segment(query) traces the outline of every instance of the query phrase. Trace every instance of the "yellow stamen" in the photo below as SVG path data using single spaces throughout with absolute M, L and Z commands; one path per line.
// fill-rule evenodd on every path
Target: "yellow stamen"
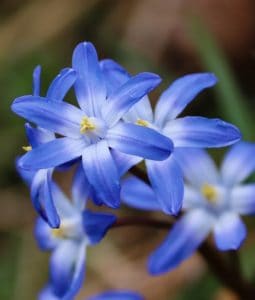
M 96 127 L 93 123 L 88 117 L 84 117 L 81 122 L 80 125 L 80 132 L 83 134 L 87 132 L 88 131 L 94 130 Z
M 32 150 L 32 147 L 30 146 L 23 146 L 22 149 L 27 152 Z
M 208 184 L 204 184 L 201 189 L 201 192 L 203 195 L 208 201 L 208 202 L 212 203 L 216 203 L 217 201 L 218 193 L 217 195 L 217 190 L 212 186 Z
M 148 127 L 149 126 L 149 122 L 145 120 L 141 119 L 137 119 L 136 124 L 141 126 Z
M 64 229 L 60 227 L 61 228 L 57 228 L 51 229 L 52 236 L 56 238 L 62 238 L 62 239 L 66 237 L 67 235 Z

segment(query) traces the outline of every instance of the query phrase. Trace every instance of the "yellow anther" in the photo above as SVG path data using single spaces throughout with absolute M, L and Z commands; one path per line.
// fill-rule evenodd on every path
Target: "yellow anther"
M 93 123 L 88 117 L 84 117 L 81 122 L 80 125 L 80 132 L 84 134 L 85 133 L 88 131 L 94 130 L 96 127 Z
M 22 149 L 27 152 L 32 150 L 32 147 L 30 146 L 23 146 Z
M 64 229 L 60 227 L 60 228 L 51 229 L 51 233 L 53 237 L 58 238 L 62 238 L 62 239 L 66 237 L 67 235 Z
M 149 126 L 149 122 L 145 120 L 141 119 L 137 119 L 136 124 L 141 126 L 148 127 Z
M 204 184 L 201 189 L 201 192 L 203 195 L 208 201 L 208 202 L 212 203 L 216 203 L 217 201 L 218 193 L 217 195 L 217 190 L 212 186 L 208 184 Z

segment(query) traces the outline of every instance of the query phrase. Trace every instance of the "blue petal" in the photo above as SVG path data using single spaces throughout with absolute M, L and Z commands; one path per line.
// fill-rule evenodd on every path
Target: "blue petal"
M 151 274 L 158 274 L 166 272 L 171 270 L 176 267 L 182 262 L 193 254 L 200 245 L 206 238 L 210 231 L 212 227 L 212 220 L 210 216 L 201 210 L 192 210 L 175 223 L 175 224 L 165 240 L 157 250 L 150 256 L 149 261 L 149 270 Z
M 54 181 L 51 181 L 50 184 L 51 191 L 52 193 L 52 197 L 54 201 L 55 206 L 59 215 L 61 220 L 65 218 L 68 218 L 77 216 L 77 210 L 76 208 L 68 198 Z
M 52 170 L 51 169 L 47 170 L 39 170 L 35 175 L 32 182 L 31 187 L 31 196 L 32 202 L 34 207 L 38 213 L 51 227 L 56 228 L 60 226 L 60 220 L 57 212 L 54 203 L 51 187 L 52 174 Z
M 46 98 L 52 99 L 56 101 L 61 102 L 74 83 L 76 79 L 76 73 L 73 69 L 69 68 L 66 68 L 62 70 L 61 71 L 52 82 L 47 92 Z
M 107 232 L 110 227 L 114 224 L 116 220 L 116 216 L 112 214 L 108 213 L 100 213 L 94 212 L 87 210 L 86 209 L 83 213 L 83 222 L 84 230 L 86 233 L 91 243 L 94 244 L 100 242 Z
M 131 77 L 126 70 L 114 61 L 110 59 L 106 59 L 99 62 L 102 69 L 106 82 L 108 95 L 112 93 L 123 84 L 128 81 Z M 151 105 L 149 100 L 147 96 L 144 96 L 141 100 L 132 107 L 123 117 L 126 121 L 135 123 L 138 119 L 142 119 L 153 123 L 153 115 Z
M 222 164 L 221 169 L 221 173 L 224 183 L 230 186 L 240 182 L 246 179 L 251 173 L 255 171 L 255 143 L 241 142 L 232 147 L 225 157 Z
M 231 192 L 231 196 L 230 205 L 233 211 L 237 212 L 236 213 L 244 215 L 255 214 L 255 184 L 245 184 L 247 185 L 242 185 L 234 187 Z
M 55 139 L 55 137 L 54 133 L 51 132 L 42 128 L 38 128 L 33 127 L 28 123 L 26 123 L 25 126 L 26 135 L 29 143 L 32 147 L 33 148 L 35 148 L 42 144 L 46 143 Z
M 104 204 L 104 203 L 99 196 L 96 190 L 91 186 L 90 196 L 92 201 L 96 204 L 94 205 L 101 206 Z
M 111 94 L 118 88 L 123 84 L 129 80 L 131 76 L 128 73 L 123 67 L 116 62 L 110 59 L 105 59 L 100 61 L 100 66 L 104 76 L 107 89 L 107 93 L 108 97 Z
M 160 127 L 164 127 L 167 122 L 174 119 L 180 113 L 184 110 L 184 109 L 197 95 L 199 93 L 206 88 L 213 86 L 217 82 L 217 78 L 213 74 L 209 73 L 198 73 L 184 76 L 178 79 L 171 84 L 170 87 L 163 92 L 156 106 L 155 113 L 155 120 L 156 124 Z
M 38 300 L 61 300 L 60 297 L 59 297 L 55 295 L 53 289 L 51 288 L 53 287 L 48 284 L 39 294 L 38 296 Z
M 200 192 L 200 189 L 194 188 L 193 186 L 185 185 L 184 186 L 184 190 L 183 205 L 183 209 L 185 210 L 199 208 L 208 208 L 208 204 L 206 200 L 205 200 Z
M 53 236 L 52 232 L 52 228 L 41 218 L 38 218 L 35 225 L 34 233 L 37 243 L 41 250 L 52 250 L 56 247 L 58 246 L 61 241 Z
M 164 160 L 169 156 L 172 151 L 173 147 L 171 140 L 152 129 L 145 127 L 129 123 L 119 123 L 108 131 L 107 137 L 110 147 L 125 153 L 142 157 L 154 160 Z
M 137 209 L 153 211 L 161 211 L 162 209 L 160 204 L 157 199 L 155 194 L 150 186 L 143 181 L 134 176 L 130 176 L 122 181 L 121 198 L 123 202 L 124 203 L 129 206 Z
M 161 80 L 159 76 L 155 74 L 151 73 L 142 73 L 133 77 L 121 86 L 111 94 L 108 98 L 107 106 L 103 109 L 103 116 L 106 122 L 110 127 L 117 123 L 120 118 L 137 102 L 141 99 L 152 90 L 159 84 Z
M 76 140 L 68 138 L 59 138 L 48 143 L 42 145 L 26 153 L 19 161 L 19 167 L 27 169 L 35 170 L 40 169 L 45 169 L 58 166 L 74 159 L 80 156 L 86 146 L 85 141 L 81 139 Z
M 84 278 L 85 272 L 85 252 L 86 248 L 84 243 L 80 243 L 70 240 L 65 240 L 59 245 L 53 253 L 51 257 L 50 264 L 50 269 L 51 281 L 54 294 L 62 299 L 66 299 L 67 300 L 72 299 L 82 286 Z
M 72 188 L 72 199 L 74 204 L 76 208 L 80 210 L 84 209 L 85 206 L 89 196 L 91 192 L 91 187 L 85 174 L 82 164 L 79 164 L 76 171 L 73 179 Z
M 178 162 L 183 172 L 185 179 L 189 181 L 193 186 L 200 188 L 204 183 L 211 184 L 215 184 L 220 181 L 220 177 L 218 171 L 214 162 L 207 152 L 201 149 L 183 148 L 175 148 L 174 156 Z
M 124 291 L 108 291 L 104 293 L 94 296 L 91 297 L 87 300 L 143 300 L 144 298 L 137 293 L 129 291 L 126 291 L 122 290 Z
M 146 160 L 146 164 L 148 176 L 150 180 L 152 187 L 156 195 L 158 201 L 161 205 L 163 210 L 166 214 L 177 215 L 181 209 L 183 200 L 184 188 L 183 175 L 181 170 L 179 166 L 174 157 L 175 156 L 170 156 L 169 158 L 163 161 L 159 162 Z
M 72 62 L 74 70 L 77 72 L 77 79 L 74 86 L 78 102 L 81 108 L 90 116 L 100 116 L 101 108 L 104 103 L 106 99 L 106 88 L 102 72 L 99 65 L 96 51 L 93 45 L 89 42 L 85 42 L 77 45 L 73 53 L 73 58 Z
M 39 126 L 62 135 L 71 137 L 75 138 L 80 137 L 80 122 L 84 116 L 84 114 L 81 110 L 70 104 L 63 102 L 60 103 L 49 99 L 36 96 L 23 96 L 15 100 L 12 105 L 12 109 L 15 113 L 24 118 L 38 125 Z
M 114 159 L 119 172 L 119 175 L 122 176 L 132 167 L 140 162 L 141 162 L 142 158 L 132 155 L 130 155 L 120 152 L 116 150 L 112 149 L 111 152 Z
M 40 94 L 41 78 L 40 79 L 41 75 L 41 66 L 38 65 L 37 68 L 36 66 L 33 72 L 33 95 L 35 96 L 39 96 Z
M 225 251 L 228 250 L 235 250 L 239 248 L 243 242 L 247 234 L 245 225 L 244 224 L 237 214 L 232 212 L 228 212 L 221 215 L 215 224 L 214 231 L 214 236 L 216 244 L 219 250 Z
M 120 201 L 120 191 L 119 176 L 117 168 L 114 161 L 107 144 L 105 140 L 103 140 L 95 144 L 93 144 L 86 148 L 82 156 L 82 161 L 84 170 L 90 183 L 94 188 L 96 192 L 98 197 L 106 204 L 111 207 L 115 208 L 119 207 Z
M 70 170 L 70 168 L 72 168 L 76 163 L 80 162 L 80 158 L 76 158 L 72 160 L 57 167 L 56 166 L 56 170 L 61 172 L 62 170 L 62 172 Z
M 223 121 L 219 119 L 209 119 L 201 117 L 184 117 L 169 122 L 165 127 L 163 131 L 165 135 L 169 136 L 173 140 L 175 147 L 197 147 L 201 148 L 210 147 L 221 147 L 230 145 L 236 142 L 240 139 L 241 135 L 239 129 L 233 125 L 229 123 Z
M 20 167 L 19 166 L 19 161 L 20 157 L 18 157 L 15 161 L 15 166 L 17 171 L 19 175 L 22 179 L 27 185 L 28 186 L 30 186 L 34 177 L 34 175 L 35 175 L 37 171 L 27 170 Z

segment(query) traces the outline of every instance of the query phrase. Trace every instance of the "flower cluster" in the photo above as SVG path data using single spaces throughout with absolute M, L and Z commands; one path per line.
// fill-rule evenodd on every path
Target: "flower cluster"
M 12 110 L 18 115 L 26 119 L 25 129 L 29 145 L 24 147 L 26 153 L 17 159 L 17 168 L 24 181 L 29 185 L 33 205 L 38 214 L 35 230 L 35 236 L 40 248 L 51 252 L 49 281 L 38 297 L 42 300 L 73 299 L 83 284 L 85 273 L 86 248 L 100 242 L 109 229 L 115 224 L 117 219 L 114 214 L 102 212 L 94 212 L 85 207 L 89 201 L 96 206 L 104 205 L 115 209 L 119 208 L 122 202 L 132 207 L 144 210 L 161 211 L 168 215 L 177 216 L 183 207 L 184 213 L 176 222 L 164 242 L 149 258 L 149 272 L 155 275 L 170 270 L 178 265 L 195 251 L 207 237 L 211 230 L 214 234 L 216 245 L 220 250 L 237 249 L 243 241 L 246 235 L 245 224 L 240 220 L 239 214 L 250 214 L 255 212 L 255 184 L 239 184 L 255 170 L 255 144 L 239 142 L 228 152 L 219 172 L 207 153 L 201 149 L 228 146 L 239 141 L 242 136 L 237 127 L 221 120 L 190 116 L 176 118 L 196 96 L 205 89 L 213 86 L 218 81 L 212 73 L 199 73 L 187 75 L 173 82 L 161 95 L 153 111 L 147 94 L 158 86 L 161 80 L 158 75 L 146 72 L 132 76 L 121 66 L 109 59 L 99 61 L 94 46 L 88 41 L 77 45 L 73 53 L 72 67 L 63 69 L 51 83 L 45 96 L 41 95 L 40 87 L 41 67 L 36 67 L 33 74 L 33 93 L 13 100 Z M 53 178 L 53 173 L 58 170 L 63 173 L 72 167 L 76 168 L 71 189 L 71 200 L 66 196 Z M 93 300 L 130 299 L 138 300 L 142 297 L 129 291 L 107 292 L 89 299 Z M 146 182 L 135 176 L 123 177 L 129 170 L 144 160 L 148 178 Z M 66 101 L 66 95 L 73 88 L 79 107 Z

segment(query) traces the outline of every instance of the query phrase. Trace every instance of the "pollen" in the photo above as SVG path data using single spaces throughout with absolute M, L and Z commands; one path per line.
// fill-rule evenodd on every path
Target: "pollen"
M 217 193 L 216 189 L 212 186 L 208 184 L 204 184 L 201 189 L 201 192 L 204 197 L 208 200 L 208 202 L 212 203 L 216 203 L 217 201 L 218 194 Z
M 32 147 L 30 146 L 23 146 L 22 149 L 27 152 L 31 151 L 32 149 Z
M 141 126 L 148 127 L 149 126 L 149 122 L 145 120 L 141 119 L 137 119 L 136 124 Z
M 84 134 L 85 133 L 88 131 L 91 131 L 95 129 L 96 127 L 94 123 L 89 119 L 91 118 L 85 117 L 84 117 L 81 122 L 80 125 L 80 133 Z

